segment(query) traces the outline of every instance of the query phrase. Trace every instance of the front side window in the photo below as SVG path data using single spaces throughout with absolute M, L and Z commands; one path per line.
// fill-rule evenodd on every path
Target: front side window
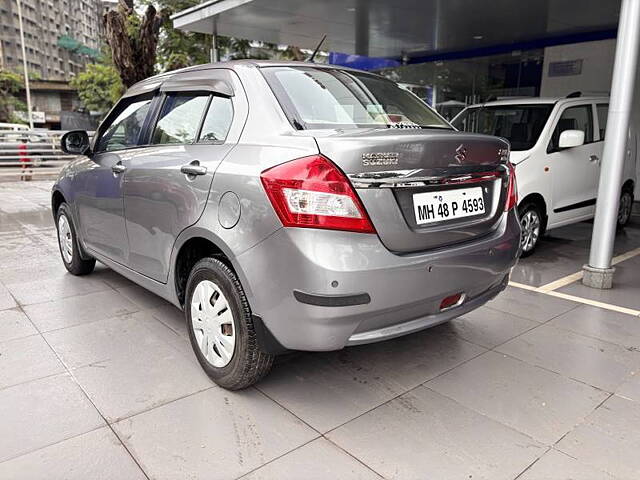
M 151 144 L 187 144 L 195 141 L 200 123 L 209 98 L 207 94 L 169 94 L 166 97 L 153 132 Z
M 117 114 L 114 120 L 107 126 L 98 142 L 97 151 L 113 151 L 125 149 L 134 146 L 138 145 L 140 134 L 151 103 L 151 97 L 142 99 L 124 99 L 121 108 L 116 110 Z
M 599 137 L 601 141 L 605 139 L 606 127 L 607 122 L 609 105 L 607 104 L 597 104 L 597 112 L 599 127 Z
M 559 150 L 559 139 L 562 132 L 566 130 L 580 130 L 584 132 L 584 144 L 593 143 L 593 117 L 591 105 L 580 105 L 565 109 L 560 118 L 552 135 L 549 147 L 550 152 Z
M 451 128 L 444 120 L 413 94 L 403 89 L 391 81 L 374 75 L 346 70 L 311 67 L 263 67 L 261 70 L 282 106 L 296 128 L 362 128 L 404 126 L 418 128 Z
M 211 100 L 202 128 L 198 141 L 204 143 L 217 143 L 225 140 L 231 125 L 233 117 L 233 108 L 231 99 L 224 97 L 214 96 Z
M 467 108 L 453 120 L 452 124 L 461 131 L 491 135 L 505 138 L 510 142 L 512 151 L 522 151 L 531 149 L 536 143 L 544 127 L 553 108 L 553 104 L 529 105 L 499 105 Z

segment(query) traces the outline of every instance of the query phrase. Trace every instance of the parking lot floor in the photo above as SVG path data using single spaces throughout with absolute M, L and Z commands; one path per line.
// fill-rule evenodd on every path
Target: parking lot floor
M 169 479 L 192 478 L 215 479 L 517 479 L 640 479 L 640 275 L 640 222 L 636 221 L 616 238 L 617 272 L 615 289 L 605 292 L 583 288 L 578 275 L 588 256 L 591 223 L 583 223 L 554 231 L 531 258 L 520 260 L 507 290 L 484 307 L 438 327 L 395 340 L 328 353 L 295 353 L 280 358 L 268 378 L 243 392 L 228 392 L 214 385 L 201 370 L 192 354 L 181 311 L 103 266 L 85 278 L 69 276 L 60 261 L 49 204 L 50 182 L 0 183 L 0 479 Z

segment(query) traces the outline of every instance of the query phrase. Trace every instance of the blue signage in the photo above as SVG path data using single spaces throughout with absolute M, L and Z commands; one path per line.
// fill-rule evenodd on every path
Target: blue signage
M 393 59 L 381 57 L 371 57 L 352 54 L 348 54 L 336 52 L 330 52 L 328 60 L 330 64 L 348 67 L 363 70 L 375 70 L 384 68 L 397 67 L 401 65 L 400 61 Z

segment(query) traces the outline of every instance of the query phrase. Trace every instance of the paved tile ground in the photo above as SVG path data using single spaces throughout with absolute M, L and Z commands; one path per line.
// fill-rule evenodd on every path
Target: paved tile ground
M 328 353 L 295 353 L 279 359 L 271 375 L 257 386 L 236 394 L 217 387 L 202 373 L 190 349 L 180 311 L 103 266 L 84 279 L 67 275 L 59 259 L 49 207 L 49 182 L 25 184 L 0 183 L 0 479 L 275 479 L 355 479 L 620 480 L 640 477 L 640 318 L 511 287 L 487 306 L 444 325 L 405 338 Z M 590 223 L 559 230 L 544 242 L 538 254 L 518 264 L 514 280 L 536 286 L 578 271 L 587 252 Z M 620 264 L 619 289 L 606 293 L 584 290 L 578 282 L 561 290 L 638 309 L 640 256 Z M 618 237 L 617 254 L 640 246 L 640 229 L 632 227 Z

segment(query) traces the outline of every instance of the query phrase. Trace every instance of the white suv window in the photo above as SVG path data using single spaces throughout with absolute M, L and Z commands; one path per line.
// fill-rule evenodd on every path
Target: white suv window
M 596 105 L 599 128 L 599 138 L 601 141 L 605 139 L 606 127 L 608 114 L 609 104 L 598 104 Z
M 594 142 L 593 129 L 593 113 L 591 104 L 573 106 L 565 109 L 557 123 L 548 148 L 549 152 L 559 151 L 558 144 L 561 133 L 566 130 L 582 130 L 585 134 L 584 143 L 586 144 Z

